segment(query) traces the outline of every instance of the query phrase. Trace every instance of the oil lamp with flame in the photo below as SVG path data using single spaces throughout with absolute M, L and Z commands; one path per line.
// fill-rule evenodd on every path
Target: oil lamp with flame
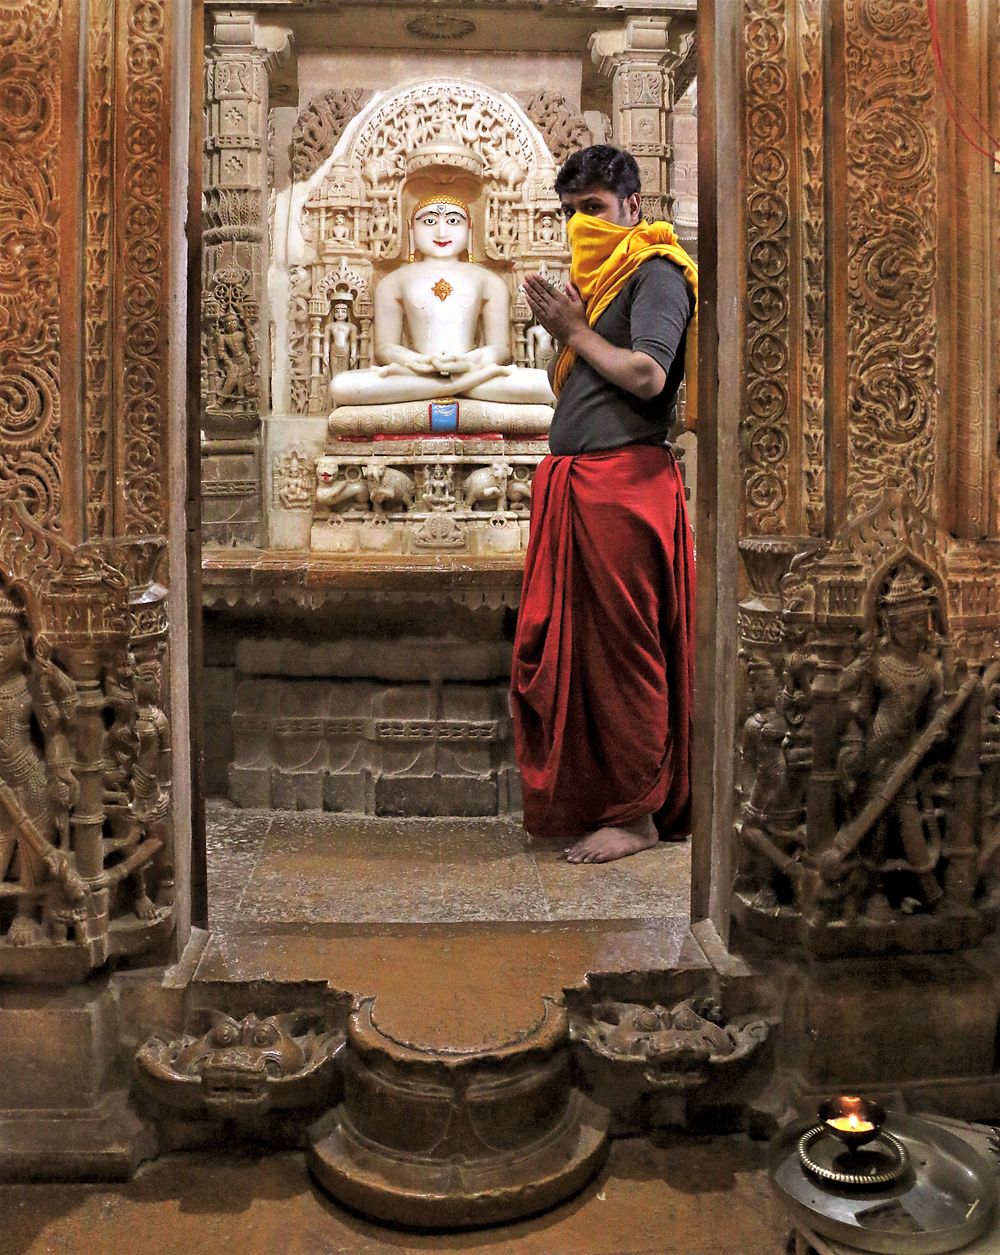
M 878 1103 L 855 1096 L 840 1096 L 826 1100 L 817 1110 L 824 1132 L 838 1139 L 852 1152 L 876 1138 L 886 1117 L 885 1111 Z

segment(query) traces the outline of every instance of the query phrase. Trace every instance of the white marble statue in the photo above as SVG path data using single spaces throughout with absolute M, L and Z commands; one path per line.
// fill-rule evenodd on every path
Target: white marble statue
M 358 351 L 358 333 L 356 327 L 350 318 L 350 302 L 335 298 L 324 331 L 324 354 L 331 378 L 354 367 L 357 363 Z
M 334 406 L 364 406 L 457 397 L 512 404 L 550 405 L 554 401 L 545 371 L 511 365 L 509 292 L 503 278 L 484 267 L 460 258 L 469 249 L 471 226 L 469 207 L 456 197 L 441 193 L 418 202 L 411 223 L 412 249 L 417 258 L 397 268 L 379 282 L 374 299 L 374 356 L 379 365 L 369 369 L 341 371 L 330 380 Z M 404 345 L 404 328 L 412 348 Z

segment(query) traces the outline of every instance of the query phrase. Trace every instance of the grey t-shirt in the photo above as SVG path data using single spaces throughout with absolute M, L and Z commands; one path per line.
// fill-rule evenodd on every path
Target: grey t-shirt
M 557 400 L 549 436 L 550 452 L 561 455 L 611 449 L 637 443 L 664 443 L 674 418 L 676 395 L 683 378 L 686 329 L 693 311 L 693 298 L 682 270 L 666 258 L 655 256 L 642 264 L 596 322 L 594 329 L 614 346 L 644 352 L 666 371 L 665 388 L 655 397 L 646 401 L 608 381 L 579 356 Z

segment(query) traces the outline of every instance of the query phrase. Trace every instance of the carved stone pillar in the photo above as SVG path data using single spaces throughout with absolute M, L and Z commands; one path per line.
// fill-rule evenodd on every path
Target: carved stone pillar
M 11 241 L 0 304 L 7 312 L 0 378 L 0 866 L 0 1054 L 7 1060 L 0 1089 L 0 1176 L 128 1176 L 144 1150 L 142 1126 L 112 1087 L 117 1049 L 117 1006 L 106 969 L 108 962 L 163 966 L 174 957 L 179 920 L 174 898 L 170 731 L 186 728 L 186 632 L 170 640 L 174 677 L 166 670 L 168 588 L 153 579 L 155 563 L 170 542 L 174 606 L 184 618 L 185 534 L 172 531 L 185 502 L 184 401 L 185 396 L 184 219 L 191 7 L 166 0 L 96 0 L 84 6 L 40 0 L 6 8 L 0 24 L 0 123 L 6 154 L 0 214 Z M 161 694 L 157 703 L 137 701 L 140 659 L 149 647 L 157 653 Z M 176 736 L 178 759 L 187 764 L 186 737 Z M 190 818 L 179 825 L 189 841 Z
M 591 55 L 600 73 L 612 78 L 612 142 L 634 153 L 641 171 L 644 213 L 651 217 L 670 219 L 672 210 L 670 165 L 672 157 L 670 116 L 676 99 L 684 92 L 695 71 L 694 18 L 676 17 L 637 17 L 629 19 L 624 29 L 596 32 L 590 40 Z
M 202 539 L 207 543 L 257 545 L 262 539 L 260 413 L 269 406 L 266 392 L 271 375 L 266 304 L 269 81 L 290 56 L 289 32 L 259 24 L 251 11 L 226 10 L 215 13 L 206 69 L 203 267 L 203 478 Z
M 737 613 L 742 670 L 734 913 L 738 945 L 762 960 L 803 964 L 781 982 L 790 993 L 782 1011 L 800 1085 L 818 1088 L 933 1073 L 970 1088 L 992 1071 L 1000 993 L 973 954 L 997 922 L 996 676 L 1000 637 L 1000 546 L 987 486 L 996 483 L 998 411 L 979 386 L 991 369 L 981 335 L 975 355 L 961 311 L 989 309 L 998 211 L 992 162 L 956 136 L 937 77 L 928 17 L 904 0 L 749 0 L 703 19 L 717 43 L 713 82 L 699 82 L 699 101 L 715 120 L 712 222 L 706 304 L 718 332 L 720 385 L 713 432 L 701 451 L 725 484 L 728 434 L 743 491 L 737 527 L 743 567 Z M 943 45 L 970 100 L 987 101 L 990 27 L 984 5 L 957 0 L 942 23 Z M 911 1017 L 935 1054 L 910 1054 L 911 1032 L 885 1033 L 897 1013 Z M 960 1032 L 949 1031 L 958 989 L 966 1008 Z M 718 48 L 736 49 L 732 78 Z

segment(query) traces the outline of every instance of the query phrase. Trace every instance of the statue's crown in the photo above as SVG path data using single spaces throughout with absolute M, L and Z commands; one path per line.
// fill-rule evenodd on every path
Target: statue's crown
M 15 619 L 20 619 L 23 614 L 23 608 L 13 600 L 4 592 L 0 589 L 0 618 Z
M 414 207 L 412 215 L 414 220 L 421 211 L 431 206 L 441 204 L 451 205 L 460 208 L 465 214 L 467 219 L 471 220 L 470 210 L 466 201 L 457 196 L 449 194 L 435 194 L 423 198 Z
M 935 599 L 935 592 L 926 586 L 920 573 L 911 567 L 905 566 L 897 571 L 879 601 L 884 614 L 891 615 L 901 613 L 921 605 L 926 606 Z

